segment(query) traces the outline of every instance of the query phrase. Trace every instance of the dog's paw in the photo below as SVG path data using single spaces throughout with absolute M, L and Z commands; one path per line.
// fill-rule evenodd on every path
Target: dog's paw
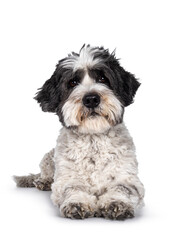
M 119 202 L 116 201 L 112 202 L 106 206 L 102 208 L 100 208 L 99 212 L 102 214 L 100 215 L 106 218 L 106 219 L 123 220 L 127 219 L 128 218 L 133 218 L 134 216 L 134 212 L 133 208 L 129 205 L 123 202 Z
M 35 180 L 33 183 L 36 188 L 42 191 L 50 191 L 51 189 L 52 180 L 48 179 L 49 180 L 38 178 L 40 179 Z
M 82 203 L 69 203 L 69 204 L 63 207 L 61 211 L 64 217 L 65 217 L 73 219 L 85 219 L 83 218 L 93 217 L 94 215 L 94 213 L 92 209 L 88 206 Z

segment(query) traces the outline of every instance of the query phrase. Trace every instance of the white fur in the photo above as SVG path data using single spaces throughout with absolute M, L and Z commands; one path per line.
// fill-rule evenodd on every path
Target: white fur
M 99 58 L 94 59 L 94 55 L 97 51 L 98 52 L 102 51 L 96 48 L 93 48 L 87 45 L 80 50 L 79 56 L 75 55 L 69 55 L 69 57 L 65 60 L 67 61 L 62 62 L 61 65 L 62 67 L 67 68 L 73 69 L 75 72 L 78 69 L 86 69 L 88 67 L 92 67 L 101 61 Z
M 54 204 L 60 207 L 61 216 L 64 216 L 62 209 L 70 203 L 75 203 L 80 202 L 91 207 L 95 212 L 99 207 L 104 207 L 113 201 L 123 201 L 129 204 L 135 211 L 143 205 L 144 188 L 137 175 L 138 171 L 134 144 L 124 124 L 119 124 L 116 126 L 111 128 L 103 133 L 90 135 L 88 134 L 82 134 L 75 130 L 69 130 L 65 127 L 62 129 L 58 138 L 54 156 L 55 168 L 54 182 L 52 186 L 52 195 L 51 197 Z M 133 193 L 129 196 L 118 189 L 117 185 L 130 187 Z M 107 189 L 106 193 L 102 194 L 103 189 Z M 94 197 L 99 194 L 99 198 Z
M 102 84 L 97 83 L 86 74 L 81 84 L 78 85 L 73 91 L 65 103 L 62 109 L 65 124 L 67 127 L 74 126 L 78 127 L 79 132 L 92 134 L 96 133 L 103 132 L 109 129 L 114 122 L 121 117 L 123 109 L 122 110 L 122 105 L 110 89 L 106 86 Z M 91 92 L 95 92 L 101 97 L 101 101 L 100 105 L 96 108 L 96 112 L 101 116 L 95 117 L 90 117 L 92 116 L 87 117 L 81 122 L 81 117 L 88 115 L 89 110 L 85 108 L 82 102 L 84 95 Z

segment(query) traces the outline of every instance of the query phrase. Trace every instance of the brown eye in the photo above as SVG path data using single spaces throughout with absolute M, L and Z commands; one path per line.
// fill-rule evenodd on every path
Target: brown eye
M 106 83 L 107 81 L 107 80 L 104 76 L 100 76 L 98 79 L 98 82 L 102 83 Z
M 107 78 L 103 75 L 99 75 L 97 79 L 97 82 L 101 83 L 105 83 L 104 84 L 109 82 Z
M 76 87 L 74 86 L 78 85 L 79 82 L 75 79 L 73 79 L 69 81 L 69 86 L 72 87 Z

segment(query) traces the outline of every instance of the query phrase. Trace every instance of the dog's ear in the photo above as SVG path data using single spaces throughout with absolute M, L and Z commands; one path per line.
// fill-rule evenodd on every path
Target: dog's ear
M 39 90 L 34 98 L 36 100 L 37 100 L 41 107 L 44 112 L 56 112 L 58 106 L 61 100 L 61 96 L 60 81 L 61 76 L 57 69 L 56 70 L 49 80 L 47 80 L 44 84 Z
M 135 95 L 138 88 L 139 88 L 140 84 L 133 74 L 125 70 L 120 65 L 119 73 L 120 71 L 120 77 L 122 82 L 121 89 L 122 87 L 121 97 L 123 101 L 125 107 L 133 103 L 133 99 Z

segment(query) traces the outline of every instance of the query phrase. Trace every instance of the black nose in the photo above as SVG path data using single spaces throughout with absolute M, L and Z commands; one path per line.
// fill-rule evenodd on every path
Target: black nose
M 100 102 L 100 96 L 96 94 L 92 93 L 94 94 L 89 94 L 84 96 L 82 102 L 83 100 L 83 104 L 88 108 L 94 108 L 98 106 Z

